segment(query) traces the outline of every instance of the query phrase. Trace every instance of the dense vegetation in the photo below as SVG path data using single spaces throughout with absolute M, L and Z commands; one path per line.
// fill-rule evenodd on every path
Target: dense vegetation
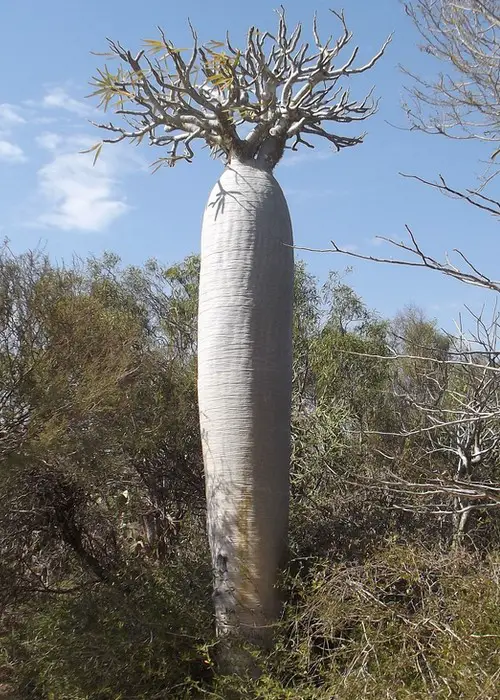
M 12 254 L 6 244 L 0 253 L 0 603 L 0 697 L 62 700 L 164 698 L 495 698 L 500 675 L 498 652 L 500 621 L 500 537 L 498 499 L 498 360 L 491 343 L 471 353 L 462 340 L 444 335 L 416 309 L 405 309 L 391 322 L 375 315 L 336 272 L 322 288 L 300 263 L 296 271 L 292 492 L 289 567 L 283 574 L 284 607 L 273 652 L 259 659 L 259 678 L 216 677 L 210 567 L 205 534 L 204 492 L 195 385 L 198 258 L 191 257 L 169 268 L 152 261 L 141 268 L 124 268 L 113 255 L 56 268 L 42 253 Z

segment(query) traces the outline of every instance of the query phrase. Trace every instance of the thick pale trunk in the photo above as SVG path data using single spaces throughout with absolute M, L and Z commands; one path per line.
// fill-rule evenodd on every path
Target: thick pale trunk
M 199 316 L 199 405 L 205 468 L 208 514 L 208 532 L 215 577 L 214 596 L 218 633 L 261 643 L 270 639 L 270 626 L 280 608 L 275 578 L 285 556 L 288 524 L 292 334 L 293 259 L 291 222 L 284 195 L 272 174 L 254 162 L 233 161 L 226 168 L 211 194 L 205 211 L 202 235 Z

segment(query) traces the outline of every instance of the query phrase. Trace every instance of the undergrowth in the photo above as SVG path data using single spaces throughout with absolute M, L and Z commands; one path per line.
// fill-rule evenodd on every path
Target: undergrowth
M 112 586 L 101 584 L 77 595 L 27 604 L 13 631 L 3 639 L 3 650 L 13 671 L 13 685 L 17 686 L 17 697 L 57 700 L 121 700 L 165 698 L 248 698 L 278 700 L 319 698 L 323 700 L 453 698 L 494 700 L 500 686 L 500 557 L 463 551 L 445 552 L 427 550 L 414 545 L 391 543 L 362 564 L 348 565 L 321 559 L 286 579 L 287 601 L 276 634 L 276 644 L 272 653 L 257 659 L 263 674 L 257 679 L 217 676 L 213 671 L 216 646 L 213 639 L 206 570 L 171 564 L 166 573 L 138 573 L 130 586 L 130 578 Z

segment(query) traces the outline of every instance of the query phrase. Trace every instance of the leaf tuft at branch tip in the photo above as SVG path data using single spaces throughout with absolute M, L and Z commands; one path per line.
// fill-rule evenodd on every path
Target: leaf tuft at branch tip
M 78 153 L 82 154 L 86 154 L 94 152 L 93 165 L 94 167 L 100 154 L 102 150 L 103 145 L 102 141 L 95 144 L 89 148 L 81 151 Z
M 167 45 L 162 40 L 150 39 L 144 39 L 143 42 L 144 45 L 147 46 L 149 52 L 153 54 L 158 53 L 164 51 L 168 49 Z

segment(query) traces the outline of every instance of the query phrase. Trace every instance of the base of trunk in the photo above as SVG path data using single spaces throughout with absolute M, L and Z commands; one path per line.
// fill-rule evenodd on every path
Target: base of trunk
M 256 680 L 262 675 L 262 669 L 259 663 L 257 647 L 253 649 L 250 645 L 233 638 L 226 637 L 219 640 L 216 652 L 216 659 L 217 669 L 220 674 L 228 676 L 233 675 L 244 678 L 245 677 Z

